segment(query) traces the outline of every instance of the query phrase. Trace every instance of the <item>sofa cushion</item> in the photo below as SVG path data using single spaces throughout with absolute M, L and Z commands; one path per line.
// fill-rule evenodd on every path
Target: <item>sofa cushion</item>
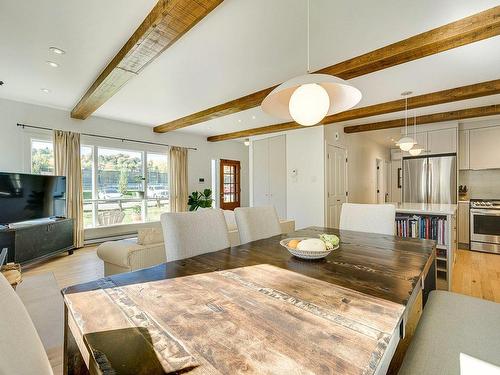
M 399 375 L 439 374 L 443 375 L 460 374 L 460 352 L 499 366 L 500 362 L 500 304 L 463 295 L 441 291 L 432 291 L 424 309 L 423 314 L 409 348 L 404 359 Z
M 160 243 L 164 242 L 162 228 L 150 227 L 152 228 L 143 228 L 138 230 L 137 243 L 141 245 L 147 245 Z

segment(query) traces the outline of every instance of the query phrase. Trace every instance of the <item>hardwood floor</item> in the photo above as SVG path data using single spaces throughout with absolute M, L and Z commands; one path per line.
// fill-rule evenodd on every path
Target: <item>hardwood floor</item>
M 465 250 L 458 250 L 456 262 L 454 268 L 452 283 L 452 291 L 458 293 L 493 301 L 500 302 L 500 255 L 476 252 Z
M 488 254 L 458 249 L 456 262 L 454 268 L 452 284 L 452 291 L 458 293 L 498 302 L 500 302 L 500 255 Z M 49 272 L 53 273 L 60 288 L 97 279 L 103 277 L 103 264 L 96 254 L 96 246 L 91 246 L 76 251 L 73 255 L 69 256 L 62 254 L 46 261 L 23 269 L 24 276 Z M 55 374 L 62 374 L 62 349 L 48 353 Z
M 68 286 L 95 280 L 104 276 L 103 262 L 97 257 L 96 250 L 96 246 L 89 246 L 84 248 L 76 250 L 73 255 L 69 256 L 65 253 L 59 255 L 42 262 L 33 265 L 28 267 L 23 267 L 23 276 L 27 276 L 49 272 L 53 273 L 60 289 Z

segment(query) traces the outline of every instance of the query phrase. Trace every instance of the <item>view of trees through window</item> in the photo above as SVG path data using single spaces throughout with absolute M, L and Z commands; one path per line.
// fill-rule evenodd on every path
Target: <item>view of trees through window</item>
M 31 147 L 31 159 L 32 173 L 45 175 L 49 174 L 54 174 L 54 160 L 53 145 L 51 141 L 46 141 L 32 140 Z
M 84 224 L 86 228 L 102 226 L 150 221 L 158 221 L 162 212 L 169 211 L 168 168 L 168 159 L 166 153 L 160 153 L 124 150 L 92 146 L 81 146 L 82 181 L 84 204 Z M 38 141 L 32 140 L 32 173 L 49 174 L 54 174 L 54 161 L 52 141 Z

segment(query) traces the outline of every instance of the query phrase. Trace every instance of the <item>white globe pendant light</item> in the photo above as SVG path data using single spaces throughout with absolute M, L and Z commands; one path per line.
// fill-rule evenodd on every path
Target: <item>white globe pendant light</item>
M 412 137 L 408 136 L 408 126 L 407 122 L 408 122 L 407 110 L 408 104 L 407 106 L 408 95 L 411 95 L 412 93 L 411 91 L 407 91 L 400 94 L 405 97 L 405 136 L 398 140 L 396 144 L 403 151 L 408 151 L 413 148 L 413 147 L 416 143 L 414 139 Z
M 327 91 L 323 87 L 316 83 L 310 83 L 299 86 L 292 94 L 289 101 L 289 111 L 292 118 L 299 124 L 308 126 L 318 124 L 327 114 L 330 107 L 330 99 Z
M 307 74 L 293 78 L 276 87 L 262 102 L 261 107 L 263 111 L 275 117 L 290 121 L 292 120 L 303 126 L 310 126 L 318 124 L 327 116 L 345 111 L 353 107 L 358 104 L 362 97 L 361 92 L 346 81 L 337 77 L 326 74 L 309 74 L 310 68 L 309 37 L 309 0 L 307 0 Z
M 412 156 L 416 156 L 420 155 L 423 150 L 424 150 L 423 146 L 416 144 L 408 151 Z

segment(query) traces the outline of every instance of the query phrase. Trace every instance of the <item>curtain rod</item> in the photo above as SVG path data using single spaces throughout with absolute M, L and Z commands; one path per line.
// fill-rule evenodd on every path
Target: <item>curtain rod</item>
M 80 133 L 81 135 L 86 136 L 101 138 L 121 141 L 122 142 L 131 142 L 136 143 L 153 145 L 169 147 L 174 147 L 174 146 L 167 144 L 160 143 L 147 141 L 140 141 L 131 139 L 115 137 L 86 133 Z M 44 127 L 17 123 L 17 127 L 38 129 L 52 131 L 59 129 L 55 129 Z M 193 150 L 198 150 L 194 147 L 185 147 L 186 149 Z

